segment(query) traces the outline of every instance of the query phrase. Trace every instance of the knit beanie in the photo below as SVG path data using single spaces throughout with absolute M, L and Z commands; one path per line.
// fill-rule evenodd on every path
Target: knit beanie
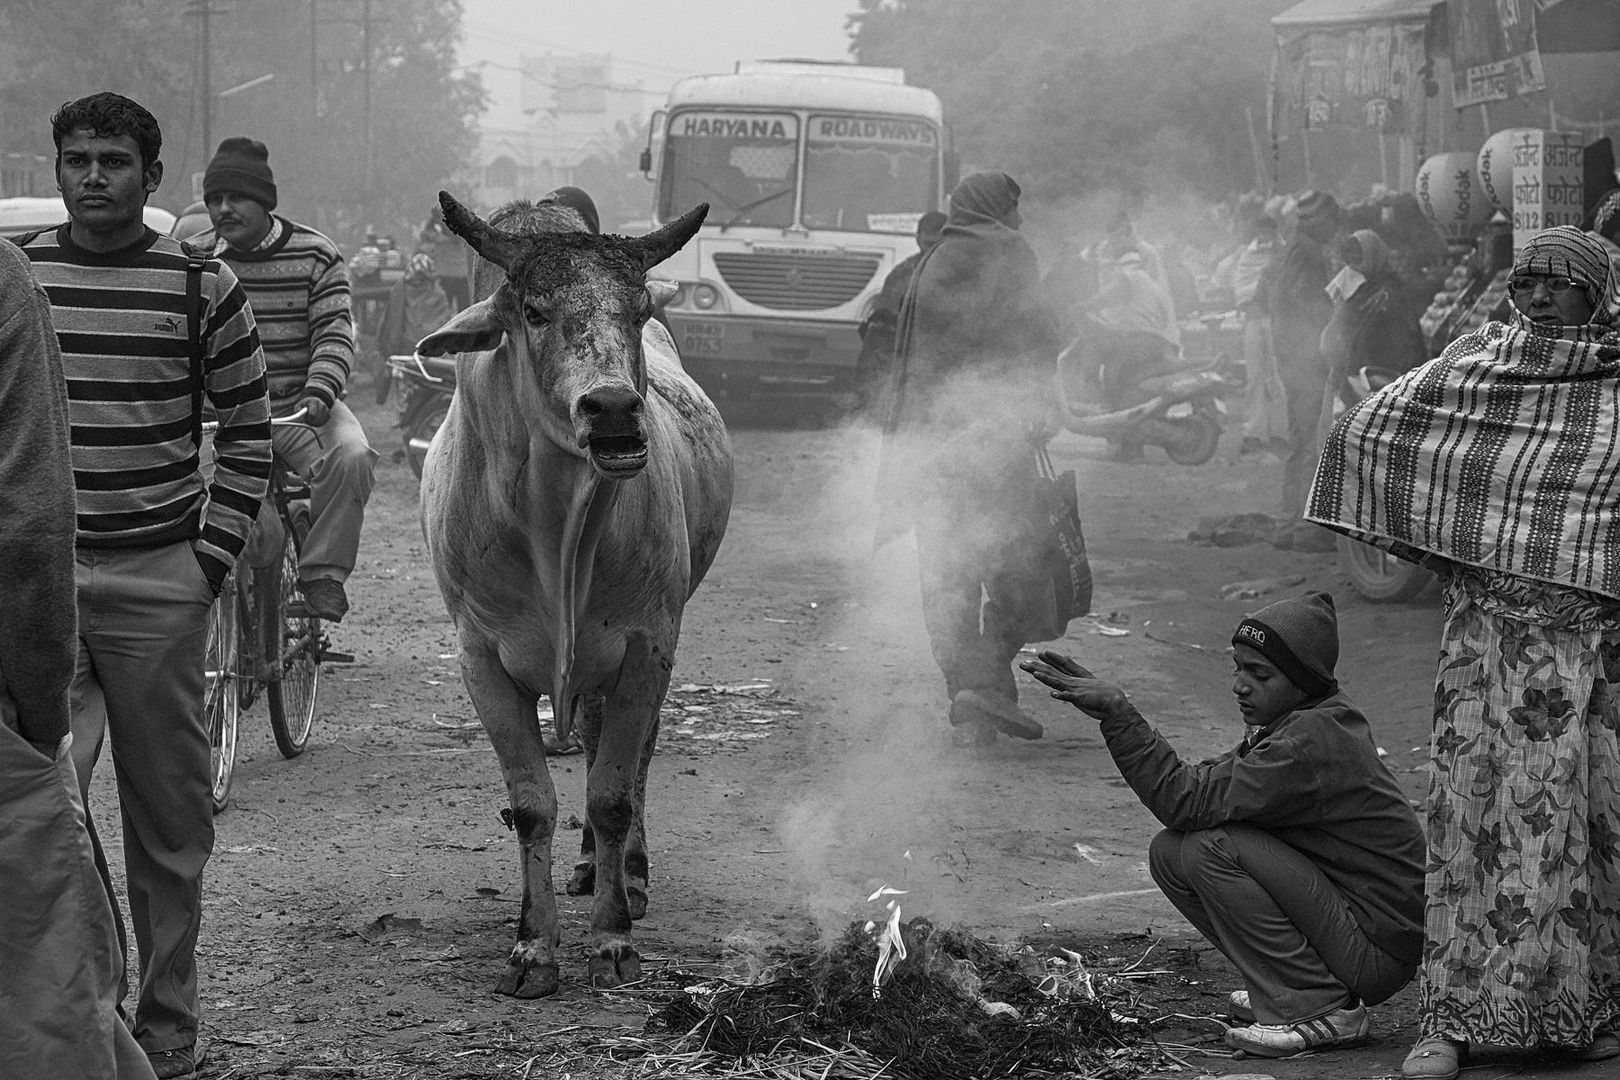
M 205 200 L 217 192 L 235 192 L 245 195 L 262 204 L 269 211 L 277 206 L 277 190 L 268 160 L 268 150 L 262 142 L 238 136 L 224 139 L 205 170 L 203 188 Z
M 1331 594 L 1314 590 L 1302 596 L 1279 601 L 1250 614 L 1241 621 L 1232 638 L 1232 643 L 1248 645 L 1262 654 L 1301 690 L 1316 699 L 1338 689 L 1334 673 L 1339 651 L 1335 609 Z

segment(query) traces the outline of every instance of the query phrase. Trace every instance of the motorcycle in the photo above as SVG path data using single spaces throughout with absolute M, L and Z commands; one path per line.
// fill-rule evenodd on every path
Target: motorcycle
M 387 359 L 391 381 L 399 388 L 399 418 L 396 425 L 402 431 L 406 459 L 414 475 L 420 479 L 427 451 L 435 434 L 447 415 L 456 384 L 455 357 L 426 357 L 411 355 L 390 355 Z
M 1418 565 L 1399 558 L 1373 546 L 1340 534 L 1336 538 L 1338 566 L 1359 596 L 1376 603 L 1406 603 L 1428 598 L 1439 589 L 1438 579 L 1429 571 Z M 1368 366 L 1349 374 L 1347 380 L 1358 402 L 1401 376 L 1399 371 Z M 1343 403 L 1340 412 L 1350 404 Z
M 1149 443 L 1161 446 L 1173 462 L 1188 466 L 1201 465 L 1214 457 L 1222 431 L 1221 417 L 1228 412 L 1223 396 L 1231 387 L 1212 364 L 1150 377 L 1137 384 L 1137 392 L 1148 397 L 1137 405 L 1098 412 L 1070 400 L 1066 378 L 1059 381 L 1065 427 L 1074 433 L 1122 442 Z M 1083 346 L 1084 335 L 1078 337 L 1058 355 L 1059 372 L 1069 371 Z

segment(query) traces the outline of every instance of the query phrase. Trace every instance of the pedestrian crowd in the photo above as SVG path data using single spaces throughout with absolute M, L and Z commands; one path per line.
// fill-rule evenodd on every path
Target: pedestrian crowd
M 1121 776 L 1161 825 L 1146 858 L 1162 893 L 1240 972 L 1226 1043 L 1259 1057 L 1354 1046 L 1371 1037 L 1369 1010 L 1418 980 L 1421 1030 L 1402 1075 L 1449 1080 L 1474 1048 L 1553 1049 L 1581 1062 L 1620 1057 L 1620 703 L 1620 518 L 1612 494 L 1620 480 L 1620 272 L 1614 262 L 1620 194 L 1603 202 L 1591 232 L 1565 226 L 1537 233 L 1513 257 L 1507 312 L 1431 357 L 1417 315 L 1445 251 L 1406 196 L 1345 208 L 1327 191 L 1239 204 L 1240 235 L 1196 283 L 1183 252 L 1150 244 L 1127 212 L 1044 276 L 1023 228 L 1020 184 L 1002 171 L 969 174 L 917 226 L 918 254 L 894 267 L 863 328 L 862 388 L 883 432 L 877 540 L 915 537 L 924 623 L 959 745 L 1044 736 L 1020 704 L 1020 671 L 1096 721 Z M 208 612 L 261 514 L 273 468 L 290 469 L 310 483 L 312 516 L 297 575 L 303 605 L 320 619 L 343 619 L 377 456 L 344 399 L 357 358 L 351 268 L 332 239 L 281 214 L 268 146 L 245 136 L 224 139 L 202 176 L 209 227 L 185 244 L 147 229 L 140 212 L 163 178 L 159 123 L 135 101 L 105 92 L 65 104 L 50 120 L 67 223 L 0 245 L 0 407 L 0 562 L 10 571 L 0 635 L 0 1056 L 0 1076 L 186 1077 L 201 1066 L 197 960 L 202 874 L 213 848 L 202 660 Z M 1251 612 L 1232 631 L 1232 685 L 1243 730 L 1234 748 L 1206 762 L 1185 761 L 1115 684 L 1051 648 L 1019 663 L 1024 646 L 1061 636 L 1065 588 L 1052 572 L 1052 484 L 1044 447 L 1061 426 L 1066 386 L 1088 387 L 1117 409 L 1138 399 L 1140 383 L 1181 361 L 1180 325 L 1200 287 L 1239 314 L 1246 386 L 1243 450 L 1281 458 L 1279 547 L 1316 551 L 1341 534 L 1429 566 L 1445 583 L 1427 818 L 1420 820 L 1376 748 L 1375 725 L 1340 688 L 1338 615 L 1331 595 L 1312 591 Z M 469 302 L 466 253 L 433 217 L 386 300 L 373 343 L 383 355 L 406 349 Z M 119 801 L 129 911 L 120 910 L 87 803 L 94 771 L 109 745 Z M 598 231 L 590 196 L 568 187 L 544 197 L 573 206 Z M 1353 376 L 1374 365 L 1394 380 L 1359 401 Z M 125 959 L 130 928 L 138 964 L 131 1009 Z M 1119 440 L 1116 459 L 1141 460 L 1142 445 Z

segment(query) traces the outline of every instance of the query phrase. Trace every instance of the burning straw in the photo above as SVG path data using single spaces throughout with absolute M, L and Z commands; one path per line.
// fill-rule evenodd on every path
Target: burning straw
M 915 918 L 899 927 L 907 960 L 894 967 L 875 994 L 872 932 L 854 923 L 832 947 L 816 954 L 780 957 L 759 981 L 748 985 L 713 979 L 687 985 L 654 1011 L 644 1040 L 634 1040 L 637 1055 L 663 1073 L 699 1071 L 737 1076 L 920 1080 L 1054 1074 L 1107 1078 L 1135 1077 L 1158 1052 L 1141 1046 L 1148 1025 L 1122 1011 L 1135 1007 L 1130 990 L 1116 980 L 1094 980 L 1077 958 L 1041 961 L 1031 950 L 1015 951 Z M 671 1039 L 655 1049 L 656 1035 Z

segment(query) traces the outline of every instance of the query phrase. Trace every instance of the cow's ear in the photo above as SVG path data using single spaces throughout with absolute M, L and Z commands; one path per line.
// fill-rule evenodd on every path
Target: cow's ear
M 656 279 L 649 279 L 646 283 L 647 292 L 651 301 L 655 307 L 662 307 L 677 295 L 680 287 L 676 282 Z
M 417 353 L 424 356 L 439 356 L 465 352 L 478 352 L 491 350 L 498 346 L 504 337 L 505 327 L 497 318 L 492 301 L 487 299 L 463 310 L 455 315 L 445 324 L 422 339 L 416 346 Z

